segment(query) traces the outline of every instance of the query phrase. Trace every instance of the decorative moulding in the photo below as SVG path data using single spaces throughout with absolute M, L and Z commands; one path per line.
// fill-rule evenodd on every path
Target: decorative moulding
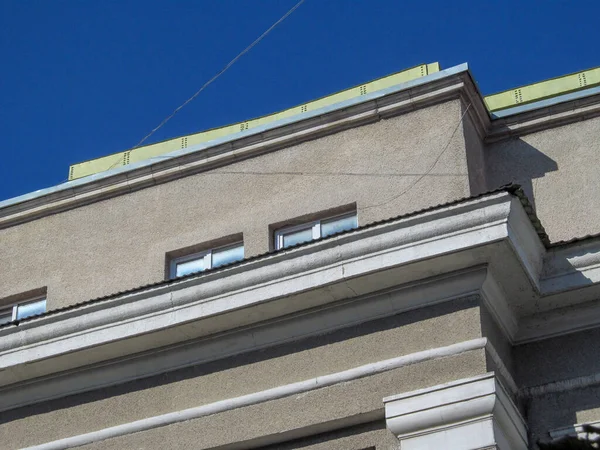
M 387 426 L 399 439 L 403 450 L 419 450 L 427 448 L 442 448 L 446 450 L 466 450 L 490 448 L 501 450 L 527 450 L 527 432 L 525 423 L 509 396 L 493 374 L 489 373 L 485 375 L 461 380 L 383 399 Z

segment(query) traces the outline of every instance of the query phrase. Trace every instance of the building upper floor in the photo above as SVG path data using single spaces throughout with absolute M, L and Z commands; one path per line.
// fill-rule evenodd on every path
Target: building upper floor
M 132 162 L 132 153 L 120 155 L 125 165 L 85 176 L 55 187 L 0 203 L 0 321 L 18 320 L 21 316 L 58 308 L 278 250 L 288 246 L 489 191 L 511 182 L 520 184 L 553 243 L 600 232 L 597 215 L 600 210 L 598 154 L 600 150 L 600 93 L 591 76 L 576 89 L 553 90 L 543 99 L 529 97 L 525 88 L 509 92 L 519 104 L 509 106 L 501 97 L 483 98 L 466 65 L 439 71 L 431 64 L 410 79 L 398 78 L 358 87 L 359 96 L 343 95 L 302 108 L 294 115 L 283 114 L 250 126 L 197 138 L 197 143 L 181 145 L 181 149 L 162 154 L 155 148 Z M 72 166 L 72 179 L 84 167 Z

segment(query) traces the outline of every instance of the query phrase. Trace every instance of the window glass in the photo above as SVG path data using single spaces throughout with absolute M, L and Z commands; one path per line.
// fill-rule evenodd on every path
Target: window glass
M 17 312 L 16 319 L 18 320 L 27 317 L 43 313 L 46 311 L 46 300 L 42 299 L 37 301 L 24 304 L 17 306 Z
M 9 323 L 12 319 L 13 308 L 12 307 L 8 309 L 0 310 L 0 324 Z
M 309 241 L 313 239 L 312 227 L 304 229 L 293 231 L 283 234 L 283 243 L 282 248 L 284 248 L 295 245 L 300 243 Z
M 321 222 L 321 237 L 325 237 L 334 234 L 344 231 L 352 229 L 357 228 L 357 218 L 356 215 L 347 216 L 336 218 L 329 220 Z
M 213 251 L 212 256 L 212 267 L 214 268 L 226 264 L 241 260 L 244 258 L 244 249 L 243 245 L 239 245 L 239 246 L 222 249 L 218 249 Z
M 197 259 L 190 260 L 185 262 L 177 263 L 175 276 L 180 277 L 189 274 L 202 271 L 206 269 L 204 262 L 204 256 L 202 256 Z

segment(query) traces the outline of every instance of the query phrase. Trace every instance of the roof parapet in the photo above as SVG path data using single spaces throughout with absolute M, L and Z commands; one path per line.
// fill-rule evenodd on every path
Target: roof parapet
M 591 69 L 562 76 L 512 89 L 484 97 L 484 100 L 489 111 L 493 112 L 542 100 L 577 91 L 600 85 L 600 67 Z
M 362 96 L 432 74 L 440 71 L 440 64 L 436 62 L 428 64 L 422 64 L 345 90 L 275 113 L 257 118 L 201 132 L 135 148 L 95 159 L 71 165 L 69 171 L 69 180 L 73 180 L 161 155 L 177 150 L 185 149 L 189 147 L 238 133 L 280 120 L 300 115 L 350 99 Z

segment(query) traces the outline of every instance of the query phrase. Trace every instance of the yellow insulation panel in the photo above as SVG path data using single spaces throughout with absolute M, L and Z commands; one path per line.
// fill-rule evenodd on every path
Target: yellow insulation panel
M 72 180 L 136 162 L 141 161 L 195 145 L 207 142 L 253 128 L 341 102 L 412 80 L 440 71 L 439 63 L 431 63 L 417 66 L 346 90 L 276 113 L 246 121 L 140 147 L 92 160 L 72 165 L 69 172 L 69 179 Z M 600 67 L 560 77 L 486 96 L 484 100 L 490 111 L 496 111 L 600 85 Z
M 528 85 L 505 91 L 484 97 L 486 105 L 490 111 L 495 111 L 512 107 L 531 102 L 549 98 L 587 88 L 600 84 L 600 68 L 596 68 L 583 71 Z
M 140 147 L 84 162 L 72 165 L 69 172 L 69 180 L 76 179 L 161 155 L 243 131 L 303 113 L 308 112 L 383 89 L 439 71 L 440 67 L 438 63 L 420 65 L 343 91 L 342 91 L 280 112 L 238 123 L 156 143 Z

